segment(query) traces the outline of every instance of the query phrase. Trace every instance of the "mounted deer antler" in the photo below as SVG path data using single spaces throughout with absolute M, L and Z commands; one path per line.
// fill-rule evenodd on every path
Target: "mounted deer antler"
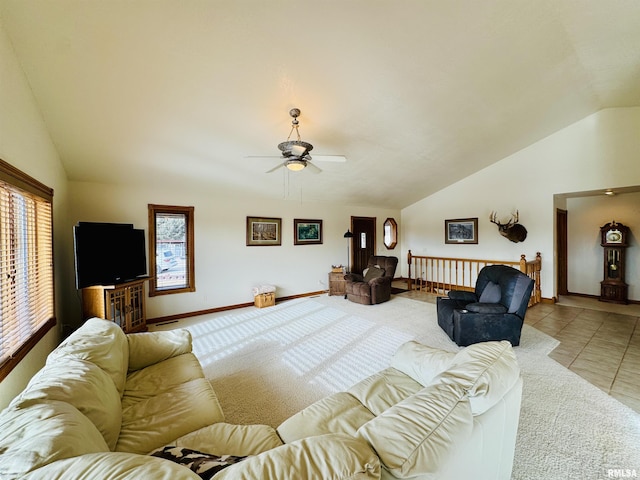
M 527 231 L 525 227 L 518 223 L 519 215 L 518 211 L 514 214 L 512 214 L 512 218 L 506 223 L 501 223 L 496 220 L 497 216 L 497 212 L 493 211 L 490 215 L 490 222 L 498 225 L 499 233 L 511 241 L 515 243 L 521 242 L 525 240 L 527 236 Z

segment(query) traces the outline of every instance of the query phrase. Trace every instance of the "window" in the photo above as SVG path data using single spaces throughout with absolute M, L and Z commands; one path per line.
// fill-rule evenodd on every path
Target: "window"
M 5 378 L 27 353 L 56 324 L 54 301 L 52 216 L 53 190 L 0 159 L 0 379 Z
M 150 255 L 149 264 L 151 278 L 149 295 L 153 296 L 174 293 L 191 292 L 195 291 L 194 264 L 194 207 L 189 207 L 154 205 L 148 205 L 149 213 L 149 247 Z

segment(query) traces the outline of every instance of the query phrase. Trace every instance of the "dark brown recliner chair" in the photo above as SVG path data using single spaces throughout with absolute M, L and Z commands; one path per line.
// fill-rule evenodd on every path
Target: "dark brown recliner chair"
M 371 256 L 363 275 L 352 273 L 345 275 L 345 283 L 346 293 L 345 297 L 351 301 L 367 305 L 383 303 L 390 299 L 391 291 L 391 285 L 398 262 L 398 257 L 376 256 Z

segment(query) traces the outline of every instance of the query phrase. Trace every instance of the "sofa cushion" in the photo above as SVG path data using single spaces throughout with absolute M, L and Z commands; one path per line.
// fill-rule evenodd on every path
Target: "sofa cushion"
M 146 454 L 155 449 L 167 445 L 176 438 L 216 422 L 224 421 L 224 417 L 217 398 L 209 382 L 205 379 L 200 365 L 193 354 L 189 353 L 171 358 L 130 374 L 127 378 L 126 388 L 122 401 L 122 422 L 119 440 L 116 447 L 117 451 Z
M 108 452 L 109 448 L 102 435 L 91 421 L 72 405 L 58 401 L 24 400 L 18 405 L 12 404 L 0 413 L 0 450 L 2 457 L 0 464 L 0 478 L 20 478 L 24 474 L 52 462 L 89 453 Z
M 478 415 L 483 413 L 500 401 L 519 379 L 520 375 L 520 369 L 515 354 L 511 345 L 508 341 L 492 341 L 473 344 L 458 352 L 452 362 L 452 366 L 448 371 L 448 379 L 455 378 L 457 382 L 462 383 L 467 390 L 473 414 Z
M 437 473 L 456 453 L 456 446 L 464 442 L 470 437 L 473 427 L 473 419 L 468 399 L 462 386 L 454 382 L 440 382 L 428 386 L 394 406 L 361 427 L 357 433 L 358 437 L 364 438 L 377 453 L 384 467 L 395 477 L 404 478 Z
M 131 372 L 127 375 L 126 386 L 123 403 L 151 397 L 163 392 L 171 390 L 178 386 L 193 380 L 204 378 L 204 374 L 201 365 L 194 354 L 190 353 L 186 353 L 151 365 L 145 368 Z
M 27 402 L 53 400 L 69 403 L 75 407 L 95 425 L 103 436 L 110 450 L 114 450 L 119 436 L 122 416 L 122 409 L 120 396 L 110 376 L 95 364 L 69 356 L 59 362 L 46 364 L 32 379 L 27 387 L 12 403 L 19 405 Z
M 530 293 L 533 287 L 534 281 L 526 275 L 523 274 L 518 276 L 517 280 L 512 284 L 513 290 L 509 291 L 510 295 L 506 295 L 509 302 L 507 306 L 509 313 L 516 313 L 523 318 L 527 309 L 528 301 L 522 299 L 528 299 L 527 291 Z
M 412 378 L 399 371 L 390 367 L 368 377 L 346 390 L 376 416 L 380 414 L 392 406 L 420 390 L 423 386 Z
M 235 464 L 245 459 L 246 457 L 227 455 L 220 456 L 173 445 L 163 447 L 152 452 L 150 455 L 177 463 L 188 468 L 204 480 L 211 480 L 215 474 L 227 467 Z
M 456 355 L 456 352 L 449 352 L 421 344 L 415 341 L 409 341 L 400 346 L 391 359 L 391 366 L 402 372 L 412 378 L 423 386 L 431 384 L 434 378 L 451 366 L 452 362 Z
M 106 372 L 112 379 L 120 395 L 123 393 L 129 359 L 128 342 L 126 336 L 120 327 L 113 322 L 97 318 L 93 318 L 88 320 L 57 347 L 47 358 L 47 363 L 64 362 L 64 358 L 72 356 L 95 364 Z
M 345 392 L 339 392 L 319 400 L 286 420 L 277 428 L 277 432 L 286 444 L 303 438 L 330 433 L 342 433 L 352 435 L 364 424 L 373 419 L 374 415 L 353 396 Z
M 239 463 L 224 469 L 215 476 L 215 480 L 247 480 L 266 479 L 289 480 L 314 479 L 351 480 L 380 479 L 380 462 L 374 451 L 363 441 L 347 435 L 329 434 L 307 438 L 293 442 L 255 456 L 249 457 Z
M 489 280 L 482 292 L 478 301 L 482 303 L 496 303 L 500 302 L 501 298 L 501 286 L 497 283 L 490 281 Z
M 273 427 L 266 425 L 237 425 L 220 422 L 202 428 L 178 438 L 170 443 L 180 447 L 184 447 L 220 455 L 225 454 L 240 456 L 256 455 L 263 452 L 282 445 L 282 441 Z
M 137 333 L 127 334 L 127 339 L 129 347 L 128 371 L 134 371 L 155 364 L 172 357 L 192 352 L 192 337 L 190 332 L 184 329 L 165 331 Z

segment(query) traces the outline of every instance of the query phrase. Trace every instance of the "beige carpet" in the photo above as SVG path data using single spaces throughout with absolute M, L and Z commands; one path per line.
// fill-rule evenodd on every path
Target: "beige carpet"
M 214 317 L 203 317 L 171 327 L 187 326 L 194 334 L 194 350 L 219 396 L 228 421 L 234 423 L 264 423 L 276 426 L 289 416 L 321 397 L 344 389 L 368 375 L 388 366 L 389 359 L 398 346 L 410 339 L 452 351 L 459 349 L 437 326 L 435 305 L 394 296 L 390 302 L 374 306 L 364 306 L 346 301 L 341 297 L 325 295 L 286 302 L 266 309 L 249 308 Z M 609 479 L 609 469 L 635 470 L 640 476 L 640 416 L 546 356 L 559 342 L 525 324 L 520 346 L 515 349 L 520 363 L 524 380 L 523 402 L 512 479 Z

